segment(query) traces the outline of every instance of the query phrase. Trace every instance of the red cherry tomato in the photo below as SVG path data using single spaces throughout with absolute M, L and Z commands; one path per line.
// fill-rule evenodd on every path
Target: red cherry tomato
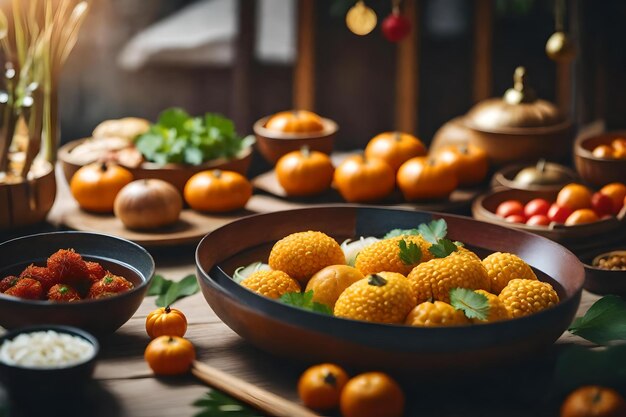
M 508 200 L 499 204 L 496 210 L 496 214 L 501 217 L 505 218 L 514 215 L 524 216 L 524 208 L 523 204 L 519 201 L 515 200 Z
M 550 203 L 544 199 L 536 198 L 527 203 L 524 208 L 524 212 L 525 216 L 529 218 L 536 215 L 547 215 L 548 211 L 550 207 Z
M 573 212 L 570 208 L 560 206 L 555 203 L 551 205 L 551 206 L 548 212 L 547 217 L 552 221 L 558 223 L 564 223 L 567 219 Z
M 599 192 L 593 194 L 591 201 L 592 207 L 598 216 L 598 217 L 602 217 L 609 214 L 613 213 L 613 200 L 608 196 Z
M 526 222 L 526 218 L 522 215 L 514 214 L 506 217 L 505 219 L 507 222 L 516 223 L 524 223 Z
M 527 225 L 536 226 L 546 226 L 550 224 L 550 219 L 545 215 L 541 214 L 538 214 L 531 216 L 526 222 Z

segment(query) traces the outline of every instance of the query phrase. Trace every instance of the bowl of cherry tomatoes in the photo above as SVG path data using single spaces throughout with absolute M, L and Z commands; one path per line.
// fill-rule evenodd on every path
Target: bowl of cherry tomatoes
M 626 185 L 622 183 L 611 183 L 596 191 L 582 184 L 570 183 L 559 190 L 545 191 L 535 191 L 511 189 L 499 189 L 479 197 L 473 202 L 472 213 L 476 219 L 507 226 L 541 235 L 573 249 L 587 248 L 598 244 L 594 237 L 602 236 L 603 243 L 619 240 L 626 228 Z
M 577 138 L 574 147 L 574 157 L 576 169 L 578 173 L 585 183 L 595 187 L 600 187 L 613 182 L 622 181 L 626 178 L 626 131 L 617 131 L 599 134 L 591 136 L 581 136 Z
M 51 324 L 72 326 L 98 334 L 112 333 L 132 317 L 143 300 L 154 273 L 155 264 L 150 254 L 141 246 L 121 238 L 95 233 L 67 231 L 46 233 L 26 236 L 0 243 L 0 326 L 9 329 L 32 325 Z

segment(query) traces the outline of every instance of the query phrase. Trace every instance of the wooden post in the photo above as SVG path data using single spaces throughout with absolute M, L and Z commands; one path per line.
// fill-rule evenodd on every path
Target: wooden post
M 299 0 L 297 26 L 298 33 L 297 48 L 297 58 L 294 70 L 293 91 L 293 107 L 296 109 L 314 110 L 315 104 L 315 0 Z
M 491 97 L 492 93 L 492 49 L 493 27 L 493 0 L 475 0 L 474 29 L 474 82 L 473 97 L 475 102 Z
M 564 115 L 570 115 L 571 111 L 571 95 L 572 67 L 572 62 L 560 62 L 556 64 L 556 90 L 557 104 L 559 108 Z
M 255 27 L 255 0 L 241 0 L 239 3 L 239 10 L 238 14 L 239 24 L 239 33 L 236 40 L 235 57 L 232 77 L 233 89 L 233 97 L 231 105 L 231 114 L 236 126 L 240 128 L 251 125 L 250 114 L 250 108 L 251 96 L 250 91 L 251 85 L 250 78 L 253 62 Z
M 396 87 L 395 120 L 396 130 L 414 134 L 417 134 L 418 115 L 419 79 L 418 56 L 419 38 L 418 13 L 417 0 L 406 0 L 403 2 L 404 8 L 402 14 L 408 18 L 411 23 L 411 31 L 407 38 L 398 43 L 397 52 Z

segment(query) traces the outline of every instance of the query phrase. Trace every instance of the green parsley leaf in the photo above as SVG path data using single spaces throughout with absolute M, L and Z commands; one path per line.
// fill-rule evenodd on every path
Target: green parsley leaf
M 155 275 L 153 278 L 149 288 L 148 287 L 147 296 L 154 296 L 166 293 L 169 287 L 173 282 L 164 278 L 162 275 Z
M 429 247 L 429 252 L 437 258 L 445 258 L 453 252 L 457 251 L 458 247 L 455 243 L 448 239 L 439 239 L 437 242 Z
M 193 406 L 200 409 L 193 417 L 262 417 L 262 414 L 250 407 L 227 395 L 217 390 L 211 389 L 201 398 L 193 402 Z
M 606 344 L 618 340 L 626 340 L 626 301 L 618 296 L 608 295 L 595 302 L 589 309 L 584 316 L 576 318 L 568 330 L 572 333 L 598 344 Z
M 180 299 L 194 294 L 199 291 L 199 287 L 196 278 L 194 274 L 190 274 L 177 282 L 166 279 L 158 275 L 160 283 L 152 285 L 148 291 L 148 295 L 157 295 L 156 304 L 159 307 L 166 307 L 171 305 L 176 301 Z M 153 279 L 157 279 L 156 275 Z
M 284 294 L 280 297 L 280 301 L 285 304 L 326 315 L 332 315 L 332 311 L 330 307 L 324 304 L 313 301 L 313 297 L 314 293 L 312 289 L 303 293 L 293 292 L 288 293 Z
M 559 353 L 555 367 L 552 392 L 560 398 L 564 395 L 581 386 L 588 385 L 596 385 L 612 387 L 620 387 L 626 379 L 626 345 L 622 344 L 603 348 L 591 348 L 575 345 L 567 347 Z
M 490 306 L 487 297 L 482 294 L 477 293 L 469 289 L 463 288 L 452 288 L 449 293 L 450 297 L 450 303 L 455 309 L 463 311 L 466 317 L 471 319 L 474 318 L 481 320 L 486 320 L 489 314 Z
M 417 235 L 419 234 L 419 230 L 414 228 L 412 229 L 394 229 L 390 231 L 385 235 L 383 239 L 386 239 L 400 236 L 411 235 Z
M 439 240 L 445 238 L 447 233 L 447 222 L 443 219 L 436 219 L 438 220 L 433 220 L 427 224 L 420 224 L 418 227 L 419 232 L 425 240 L 432 244 L 436 244 Z
M 399 249 L 400 251 L 399 256 L 402 262 L 406 265 L 414 265 L 420 262 L 422 255 L 421 249 L 418 245 L 413 242 L 408 243 L 403 239 L 398 242 Z

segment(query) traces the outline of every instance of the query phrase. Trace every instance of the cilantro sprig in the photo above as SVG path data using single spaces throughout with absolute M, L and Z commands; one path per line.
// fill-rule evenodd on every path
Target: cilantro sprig
M 262 414 L 248 406 L 229 396 L 219 391 L 211 389 L 203 396 L 192 404 L 195 407 L 201 409 L 193 417 L 262 417 Z
M 421 249 L 418 245 L 413 242 L 408 243 L 403 239 L 398 242 L 399 250 L 399 257 L 403 264 L 408 265 L 414 265 L 420 262 L 422 257 L 422 253 Z
M 302 293 L 292 292 L 284 294 L 280 297 L 280 301 L 285 304 L 307 310 L 327 315 L 332 315 L 332 311 L 330 307 L 325 304 L 313 301 L 314 291 L 310 290 Z
M 446 238 L 447 232 L 447 222 L 443 219 L 439 219 L 437 220 L 433 220 L 427 224 L 425 223 L 419 225 L 418 228 L 419 232 L 423 238 L 431 244 L 429 251 L 435 258 L 444 258 L 459 249 L 456 243 Z
M 490 310 L 490 305 L 486 296 L 482 294 L 474 292 L 473 290 L 464 288 L 453 288 L 449 290 L 450 303 L 455 309 L 463 311 L 466 317 L 470 319 L 487 320 Z
M 158 307 L 165 307 L 169 306 L 178 300 L 196 293 L 199 291 L 199 287 L 196 278 L 195 274 L 191 274 L 178 281 L 169 280 L 160 275 L 155 275 L 149 288 L 147 294 L 149 296 L 158 296 L 155 302 Z
M 231 158 L 235 156 L 244 148 L 251 145 L 254 141 L 252 137 L 243 138 L 237 135 L 233 122 L 229 119 L 217 114 L 208 113 L 204 116 L 192 117 L 182 109 L 172 108 L 161 113 L 157 122 L 151 126 L 148 132 L 136 138 L 135 144 L 146 160 L 160 164 L 177 163 L 199 165 L 206 161 L 222 157 Z

